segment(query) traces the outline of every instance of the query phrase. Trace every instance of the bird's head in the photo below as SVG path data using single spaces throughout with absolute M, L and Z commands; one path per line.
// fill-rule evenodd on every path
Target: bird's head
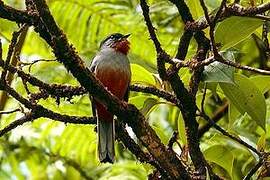
M 103 40 L 100 45 L 100 49 L 109 48 L 113 48 L 113 49 L 126 55 L 128 52 L 130 48 L 130 43 L 127 39 L 130 35 L 131 34 L 124 35 L 119 33 L 115 33 L 110 35 Z

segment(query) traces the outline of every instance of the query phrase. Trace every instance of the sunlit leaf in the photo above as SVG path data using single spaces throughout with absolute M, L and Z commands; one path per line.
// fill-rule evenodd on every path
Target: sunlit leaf
M 264 75 L 258 75 L 256 76 L 252 76 L 250 79 L 258 88 L 262 93 L 265 93 L 270 90 L 270 76 Z
M 264 97 L 262 93 L 250 79 L 244 76 L 239 74 L 235 74 L 235 84 L 225 83 L 220 83 L 220 87 L 221 87 L 224 93 L 231 103 L 233 103 L 240 113 L 241 112 L 243 115 L 246 111 L 254 121 L 260 126 L 264 129 L 265 129 L 266 109 L 266 105 Z
M 185 124 L 181 114 L 179 114 L 178 121 L 178 130 L 180 139 L 183 145 L 187 145 L 187 138 L 185 128 Z
M 216 29 L 215 32 L 215 39 L 217 43 L 221 43 L 222 48 L 221 49 L 221 50 L 225 50 L 233 46 L 242 41 L 252 34 L 255 30 L 263 24 L 263 21 L 259 19 L 252 18 L 246 17 L 240 17 L 234 16 L 229 18 L 218 24 Z
M 155 84 L 155 80 L 152 74 L 141 66 L 140 66 L 136 64 L 132 64 L 131 66 L 132 74 L 132 80 L 131 78 L 132 83 L 142 83 L 152 85 L 154 86 Z
M 258 140 L 257 145 L 257 150 L 261 152 L 263 152 L 265 150 L 266 144 L 266 134 L 264 134 L 266 133 L 262 134 Z
M 204 153 L 206 160 L 213 162 L 224 168 L 228 173 L 230 175 L 232 175 L 232 171 L 233 167 L 234 157 L 230 150 L 225 147 L 227 146 L 218 145 L 214 145 L 204 151 Z

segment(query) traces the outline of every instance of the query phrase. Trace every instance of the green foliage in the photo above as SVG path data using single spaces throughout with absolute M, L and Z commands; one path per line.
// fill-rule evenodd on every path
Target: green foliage
M 225 50 L 229 48 L 234 46 L 248 37 L 259 27 L 263 24 L 263 21 L 258 19 L 243 17 L 230 17 L 219 24 L 216 29 L 215 34 L 215 39 L 217 43 L 221 43 L 221 50 Z
M 227 146 L 217 145 L 213 145 L 204 151 L 205 158 L 209 161 L 214 163 L 220 166 L 225 169 L 230 176 L 231 177 L 232 177 L 232 173 L 233 167 L 234 157 L 230 150 L 225 147 Z
M 97 159 L 96 146 L 96 136 L 94 125 L 81 125 L 65 124 L 42 118 L 31 123 L 26 124 L 14 130 L 0 139 L 0 179 L 82 179 L 84 173 L 91 179 L 146 179 L 153 169 L 151 166 L 140 163 L 136 158 L 117 141 L 116 156 L 117 161 L 114 165 L 100 164 Z M 130 33 L 131 49 L 129 56 L 132 66 L 132 85 L 137 83 L 162 88 L 170 92 L 171 90 L 166 83 L 162 84 L 157 77 L 156 60 L 156 53 L 147 31 L 137 0 L 48 0 L 50 9 L 57 22 L 66 34 L 71 43 L 75 46 L 80 56 L 84 58 L 86 64 L 90 64 L 92 58 L 98 50 L 100 42 L 104 37 L 113 32 Z M 211 115 L 220 107 L 220 100 L 229 99 L 229 113 L 219 121 L 219 125 L 235 135 L 243 139 L 253 146 L 262 149 L 269 150 L 270 126 L 270 99 L 265 99 L 270 89 L 269 76 L 256 75 L 240 71 L 235 74 L 235 69 L 220 63 L 214 63 L 204 68 L 204 80 L 212 91 L 207 93 L 205 104 L 205 111 Z M 256 32 L 260 38 L 260 31 L 263 22 L 254 18 L 238 17 L 232 17 L 218 24 L 215 31 L 216 42 L 221 44 L 220 49 L 226 59 L 258 67 L 259 52 L 256 43 L 250 35 Z M 256 162 L 256 156 L 240 145 L 211 129 L 201 140 L 201 145 L 206 158 L 217 173 L 228 179 L 241 179 Z M 167 144 L 174 130 L 179 130 L 179 142 L 184 147 L 187 143 L 184 123 L 180 110 L 176 107 L 163 99 L 148 94 L 131 92 L 129 101 L 142 111 L 150 124 L 164 143 Z M 149 0 L 151 17 L 155 26 L 163 48 L 172 56 L 176 54 L 179 37 L 183 32 L 184 26 L 179 17 L 177 9 L 171 4 L 163 0 Z M 41 62 L 32 66 L 31 74 L 48 83 L 56 83 L 78 85 L 77 81 L 66 71 L 62 64 L 55 62 Z M 70 102 L 62 98 L 58 106 L 52 97 L 38 102 L 44 106 L 59 113 L 73 115 L 92 116 L 88 95 L 73 98 Z M 37 59 L 54 59 L 53 52 L 31 27 L 28 32 L 21 56 L 22 62 L 30 62 Z M 17 24 L 0 19 L 0 37 L 2 41 L 5 54 L 12 31 L 17 30 Z M 204 15 L 199 1 L 186 1 L 195 19 L 200 19 Z M 21 113 L 9 115 L 3 115 L 0 122 L 1 129 L 22 115 Z M 191 74 L 188 69 L 183 68 L 178 72 L 186 87 L 188 87 Z M 25 97 L 27 96 L 20 78 L 15 77 L 12 86 Z M 216 9 L 221 1 L 207 0 L 206 3 L 211 11 Z M 196 52 L 196 45 L 192 39 L 187 58 L 192 58 Z M 15 100 L 9 99 L 5 110 L 19 107 Z M 22 0 L 5 1 L 13 6 L 23 8 Z M 196 103 L 200 108 L 204 84 L 199 89 Z M 174 148 L 177 152 L 181 151 L 175 142 Z M 29 86 L 30 90 L 34 92 L 36 88 Z M 200 125 L 206 123 L 198 118 Z M 248 1 L 242 1 L 243 5 L 247 5 Z M 24 67 L 24 71 L 28 72 L 28 67 Z M 206 32 L 208 36 L 208 28 Z
M 230 66 L 223 64 L 219 62 L 215 62 L 205 67 L 203 74 L 203 81 L 206 82 L 218 82 L 233 83 L 234 81 L 234 68 Z M 225 53 L 224 52 L 223 56 L 225 59 L 230 61 L 235 62 L 233 52 L 229 51 Z
M 256 87 L 257 86 L 251 82 L 248 78 L 242 75 L 235 74 L 234 80 L 236 84 L 220 83 L 219 84 L 223 91 L 226 96 L 241 113 L 243 114 L 246 112 L 250 115 L 253 120 L 264 129 L 265 129 L 266 107 L 266 105 L 264 97 L 260 90 Z

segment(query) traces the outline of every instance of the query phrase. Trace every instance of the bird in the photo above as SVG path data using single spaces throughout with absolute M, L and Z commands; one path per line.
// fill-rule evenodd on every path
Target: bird
M 128 101 L 129 91 L 129 87 L 131 79 L 131 72 L 130 63 L 127 55 L 130 49 L 130 43 L 128 40 L 129 34 L 125 35 L 118 33 L 113 33 L 105 38 L 100 45 L 99 51 L 93 59 L 89 69 L 103 85 L 106 89 L 116 96 L 121 100 Z M 107 163 L 105 162 L 113 163 L 115 159 L 114 140 L 115 142 L 115 128 L 114 115 L 108 111 L 106 107 L 100 102 L 96 99 L 90 96 L 92 104 L 92 109 L 93 115 L 97 117 L 97 123 L 98 145 L 98 151 L 99 161 L 102 163 Z

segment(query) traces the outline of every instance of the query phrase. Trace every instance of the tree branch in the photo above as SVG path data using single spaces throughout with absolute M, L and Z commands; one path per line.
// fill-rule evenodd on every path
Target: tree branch
M 13 37 L 10 44 L 7 57 L 6 60 L 5 66 L 7 66 L 10 64 L 14 66 L 16 66 L 17 62 L 17 57 L 21 52 L 26 36 L 28 30 L 28 26 L 24 25 L 23 25 L 18 32 L 14 32 L 13 35 Z M 13 74 L 9 72 L 7 72 L 7 68 L 5 68 L 1 75 L 1 80 L 6 82 L 6 80 L 8 84 L 11 84 L 13 79 Z M 0 111 L 4 110 L 6 103 L 8 99 L 6 92 L 2 92 L 0 98 Z M 2 59 L 2 54 L 0 60 L 0 61 L 4 61 Z M 1 114 L 0 117 L 1 119 Z M 18 43 L 17 41 L 18 39 Z M 11 63 L 10 61 L 11 59 Z
M 196 169 L 200 174 L 205 175 L 206 173 L 206 167 L 208 167 L 210 174 L 214 176 L 209 165 L 207 163 L 201 151 L 199 146 L 198 131 L 198 124 L 196 120 L 196 109 L 197 109 L 194 96 L 185 88 L 183 83 L 177 73 L 181 66 L 172 65 L 167 73 L 169 77 L 168 79 L 177 97 L 181 103 L 178 107 L 180 108 L 185 123 L 186 129 L 187 139 L 189 151 L 192 160 Z M 174 0 L 170 0 L 177 8 L 181 17 L 185 24 L 188 24 L 194 21 L 189 9 L 186 4 L 183 0 L 176 1 Z M 182 52 L 182 56 L 178 54 L 177 58 L 184 59 L 187 53 L 189 43 L 192 35 L 191 31 L 187 30 L 182 37 L 181 36 L 178 52 Z M 197 41 L 199 47 L 205 47 L 204 38 L 202 42 L 200 37 L 204 37 L 204 33 L 202 32 L 195 33 L 195 38 Z M 197 92 L 196 81 L 191 87 L 191 92 Z M 192 76 L 199 81 L 199 77 L 203 70 L 195 72 L 198 75 Z M 208 51 L 207 49 L 201 52 L 202 55 Z M 187 42 L 184 40 L 188 40 Z
M 2 115 L 5 114 L 9 114 L 20 111 L 20 109 L 18 108 L 13 110 L 7 111 L 0 111 L 1 116 Z
M 250 180 L 251 178 L 263 164 L 263 160 L 264 159 L 260 158 L 258 163 L 252 168 L 244 178 L 243 180 Z
M 256 16 L 259 15 L 266 11 L 270 10 L 270 3 L 266 3 L 258 6 L 248 7 L 243 7 L 236 3 L 234 3 L 223 9 L 220 13 L 220 15 L 218 19 L 217 18 L 217 22 L 220 22 L 229 17 L 234 16 L 253 17 L 258 18 L 260 18 Z M 189 30 L 194 32 L 205 29 L 206 28 L 209 26 L 206 19 L 202 19 L 204 20 L 200 20 L 186 24 L 186 30 Z M 211 24 L 214 20 L 215 16 L 213 15 L 212 14 L 209 18 L 211 22 Z
M 13 21 L 19 24 L 21 24 L 28 23 L 26 24 L 30 25 L 34 24 L 36 17 L 29 15 L 30 14 L 26 11 L 23 11 L 15 9 L 6 5 L 5 5 L 3 1 L 0 1 L 0 17 L 8 20 Z
M 38 117 L 38 115 L 37 117 L 34 113 L 30 112 L 31 113 L 28 113 L 24 116 L 14 121 L 4 128 L 0 130 L 0 137 L 7 133 L 8 132 L 23 124 L 27 122 L 32 121 Z
M 216 124 L 228 111 L 228 104 L 227 102 L 222 106 L 215 112 L 214 113 L 213 117 L 211 118 Z M 206 123 L 206 124 L 199 128 L 198 133 L 199 138 L 200 138 L 207 132 L 208 132 L 211 127 L 213 127 L 213 124 L 212 124 L 210 122 Z

